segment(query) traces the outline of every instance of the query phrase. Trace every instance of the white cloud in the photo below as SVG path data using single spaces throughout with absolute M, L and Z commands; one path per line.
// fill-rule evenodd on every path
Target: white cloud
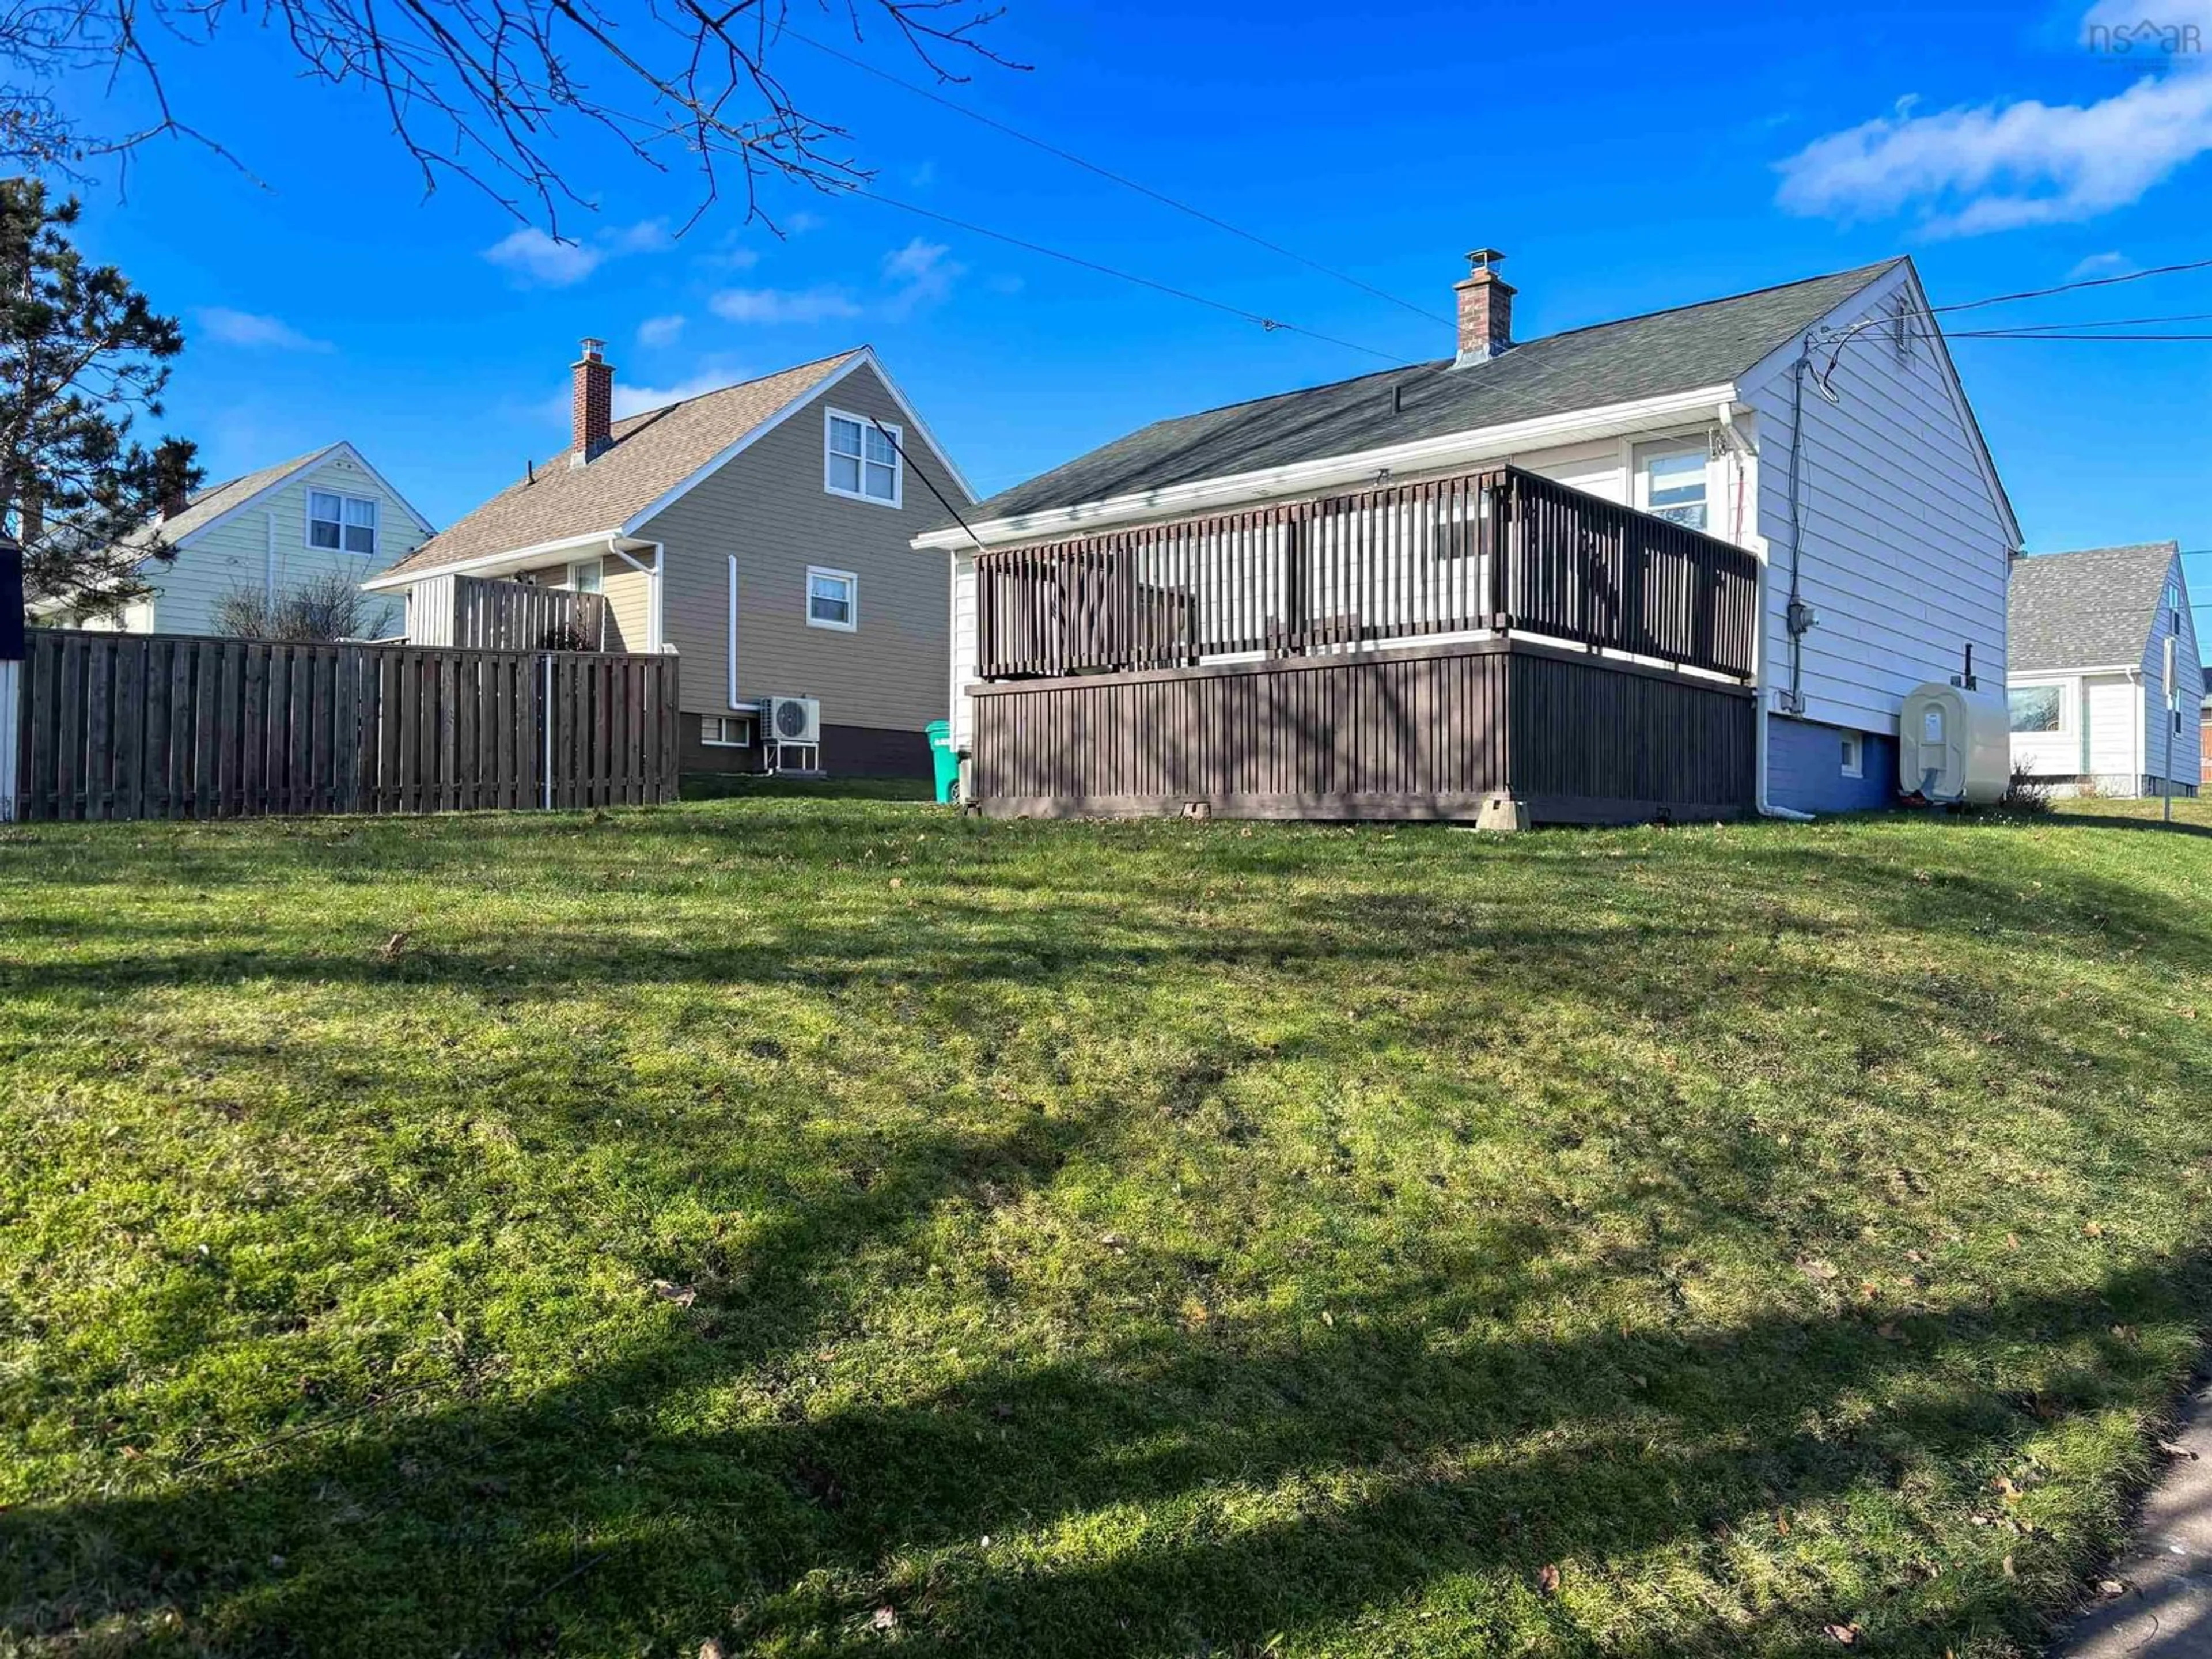
M 990 276 L 986 283 L 993 293 L 1005 296 L 1012 296 L 1020 295 L 1025 288 L 1025 279 L 1018 273 L 1000 273 Z
M 673 245 L 665 222 L 656 218 L 621 228 L 607 228 L 584 240 L 560 240 L 534 225 L 518 228 L 482 252 L 484 258 L 505 270 L 519 282 L 545 287 L 568 287 L 586 280 L 608 260 L 631 254 L 662 251 Z
M 2185 11 L 2205 13 L 2195 53 L 2174 52 L 2165 72 L 2149 74 L 2108 97 L 2083 105 L 2048 105 L 2031 98 L 1917 115 L 1908 99 L 1892 114 L 1820 139 L 1780 165 L 1779 205 L 1797 214 L 1858 221 L 1915 212 L 1929 235 L 1968 235 L 2031 225 L 2080 222 L 2131 204 L 2212 148 L 2212 66 L 2204 48 L 2212 43 L 2212 0 L 2185 0 Z M 2100 0 L 2083 20 L 2083 45 L 2094 50 L 2097 28 L 2111 29 L 2137 0 Z
M 614 388 L 612 407 L 617 419 L 681 401 L 733 384 L 744 376 L 732 373 L 710 371 L 690 377 L 666 386 L 630 386 L 617 380 Z
M 309 337 L 274 316 L 249 313 L 225 307 L 202 307 L 196 313 L 204 337 L 215 343 L 244 348 L 301 352 L 327 353 L 337 349 L 331 342 Z
M 926 160 L 908 172 L 908 181 L 912 187 L 926 189 L 934 185 L 938 175 L 936 165 L 933 160 Z
M 894 289 L 886 307 L 893 316 L 902 316 L 947 298 L 958 280 L 966 273 L 967 266 L 949 258 L 949 247 L 918 237 L 885 256 L 883 264 L 884 276 Z
M 709 307 L 719 316 L 733 322 L 768 324 L 802 324 L 860 316 L 862 308 L 842 291 L 833 288 L 819 287 L 804 290 L 735 289 L 720 291 L 710 298 Z
M 718 356 L 702 361 L 697 373 L 665 386 L 630 385 L 617 376 L 613 390 L 612 413 L 617 420 L 718 390 L 750 378 L 750 372 Z M 572 387 L 565 383 L 556 391 L 549 392 L 543 399 L 526 406 L 526 412 L 538 421 L 566 431 L 573 416 Z
M 2130 274 L 2136 268 L 2134 262 L 2118 252 L 2106 252 L 2088 255 L 2078 261 L 2066 275 L 2065 281 L 2071 282 L 2113 276 Z
M 675 342 L 682 333 L 686 319 L 682 314 L 668 314 L 648 318 L 640 324 L 636 331 L 638 340 L 641 345 L 650 348 L 664 347 Z
M 809 210 L 801 210 L 788 216 L 781 222 L 781 228 L 788 234 L 795 235 L 806 234 L 822 228 L 827 222 L 823 216 Z

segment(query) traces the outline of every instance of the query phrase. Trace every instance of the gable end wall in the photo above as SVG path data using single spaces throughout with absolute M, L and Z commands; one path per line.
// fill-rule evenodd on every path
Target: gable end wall
M 665 547 L 664 641 L 680 653 L 682 708 L 696 730 L 696 716 L 729 709 L 729 559 L 738 563 L 737 702 L 748 704 L 771 694 L 819 696 L 825 725 L 915 731 L 946 713 L 950 658 L 949 556 L 910 547 L 912 538 L 945 521 L 944 509 L 911 468 L 919 468 L 954 502 L 966 500 L 942 462 L 915 432 L 874 370 L 865 364 L 807 404 L 637 531 Z M 832 407 L 880 419 L 901 431 L 909 467 L 899 509 L 830 495 L 824 488 L 824 411 Z M 807 625 L 805 583 L 810 564 L 854 573 L 859 579 L 859 628 L 850 634 Z

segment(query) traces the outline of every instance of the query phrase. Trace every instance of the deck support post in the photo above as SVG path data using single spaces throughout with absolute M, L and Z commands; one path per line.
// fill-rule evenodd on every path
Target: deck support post
M 1478 814 L 1475 827 L 1478 830 L 1504 833 L 1526 830 L 1531 826 L 1528 805 L 1505 792 L 1493 792 L 1484 796 Z

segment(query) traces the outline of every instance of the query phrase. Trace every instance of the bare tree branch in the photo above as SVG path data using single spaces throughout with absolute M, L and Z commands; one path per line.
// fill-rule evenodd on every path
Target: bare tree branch
M 848 131 L 807 111 L 775 70 L 787 0 L 637 0 L 617 13 L 596 0 L 0 0 L 0 158 L 32 171 L 64 173 L 103 157 L 126 167 L 131 153 L 157 137 L 191 141 L 245 170 L 245 163 L 173 98 L 163 69 L 173 51 L 209 46 L 234 29 L 261 26 L 286 40 L 307 79 L 371 88 L 428 194 L 451 180 L 477 189 L 514 216 L 561 235 L 563 216 L 592 203 L 573 181 L 575 143 L 595 142 L 660 173 L 687 167 L 697 176 L 700 195 L 684 229 L 722 198 L 726 175 L 742 185 L 747 219 L 767 218 L 762 188 L 769 182 L 844 191 L 873 176 L 854 158 Z M 964 81 L 977 61 L 1019 70 L 981 37 L 1004 10 L 985 0 L 821 0 L 841 6 L 856 40 L 864 38 L 864 18 L 882 21 L 940 82 Z M 151 106 L 153 120 L 125 131 L 74 128 L 44 90 L 65 76 L 100 74 L 116 96 L 136 86 Z

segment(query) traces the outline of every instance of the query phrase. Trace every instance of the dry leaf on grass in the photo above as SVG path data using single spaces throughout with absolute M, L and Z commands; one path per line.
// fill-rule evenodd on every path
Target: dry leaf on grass
M 1831 1623 L 1824 1626 L 1825 1633 L 1838 1643 L 1845 1645 L 1856 1644 L 1862 1629 L 1855 1621 L 1848 1623 Z
M 697 1659 L 725 1659 L 725 1650 L 718 1639 L 708 1638 L 702 1643 L 698 1650 Z
M 1536 1574 L 1536 1584 L 1540 1593 L 1547 1597 L 1558 1595 L 1560 1584 L 1560 1571 L 1557 1564 L 1545 1564 Z
M 899 1622 L 897 1614 L 894 1607 L 887 1605 L 877 1607 L 871 1620 L 871 1627 L 877 1631 L 889 1631 L 895 1628 Z
M 377 952 L 380 959 L 387 962 L 396 960 L 404 950 L 410 937 L 410 933 L 405 929 L 392 933 Z
M 654 1279 L 651 1287 L 657 1297 L 684 1308 L 691 1307 L 696 1300 L 697 1293 L 695 1287 L 688 1285 L 678 1285 L 664 1279 Z

